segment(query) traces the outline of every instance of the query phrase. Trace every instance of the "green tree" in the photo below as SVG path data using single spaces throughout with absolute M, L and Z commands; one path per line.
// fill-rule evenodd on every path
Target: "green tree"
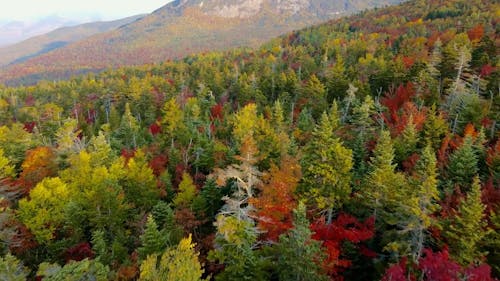
M 306 146 L 304 156 L 302 160 L 303 176 L 300 189 L 306 198 L 311 198 L 314 202 L 316 207 L 322 210 L 328 210 L 328 222 L 331 222 L 333 208 L 340 208 L 349 198 L 351 191 L 351 170 L 353 166 L 352 155 L 352 151 L 344 146 L 340 140 L 334 135 L 334 131 L 338 125 L 331 122 L 331 118 L 338 118 L 338 116 L 329 117 L 326 113 L 323 113 L 319 124 L 313 132 L 313 137 L 309 144 Z
M 9 253 L 3 257 L 0 257 L 0 280 L 11 281 L 23 281 L 27 280 L 28 275 L 29 271 L 18 259 Z
M 158 229 L 158 227 L 152 215 L 148 216 L 143 236 L 142 234 L 140 238 L 142 245 L 138 250 L 140 257 L 144 259 L 149 255 L 155 254 L 163 252 L 166 245 L 167 239 L 168 241 L 168 236 L 163 235 Z
M 436 224 L 433 214 L 439 209 L 438 203 L 440 199 L 437 184 L 438 184 L 436 167 L 437 161 L 434 152 L 428 144 L 424 149 L 420 158 L 416 165 L 414 175 L 409 182 L 413 188 L 407 199 L 401 202 L 404 208 L 409 208 L 409 217 L 404 222 L 403 231 L 410 233 L 410 249 L 412 258 L 416 262 L 420 259 L 423 250 L 425 246 L 427 231 L 429 227 Z
M 448 184 L 450 189 L 457 185 L 463 188 L 470 186 L 473 180 L 474 176 L 478 171 L 478 157 L 475 151 L 472 137 L 466 136 L 464 140 L 463 144 L 456 150 L 452 153 L 449 160 L 449 164 L 447 168 L 448 176 Z
M 109 248 L 106 240 L 104 231 L 100 230 L 97 230 L 92 233 L 92 237 L 91 241 L 92 245 L 92 250 L 94 251 L 95 255 L 95 260 L 107 265 L 109 264 L 111 260 L 110 259 Z
M 413 121 L 413 116 L 410 116 L 407 124 L 405 128 L 401 134 L 395 141 L 394 145 L 395 151 L 395 158 L 397 163 L 400 163 L 407 159 L 410 155 L 416 151 L 417 145 L 419 140 L 419 136 L 415 125 Z
M 378 142 L 373 152 L 374 156 L 371 158 L 370 167 L 371 170 L 366 179 L 365 187 L 360 192 L 369 208 L 373 209 L 373 213 L 377 221 L 380 217 L 384 223 L 395 224 L 393 211 L 396 206 L 398 206 L 399 200 L 404 200 L 403 196 L 406 184 L 404 175 L 396 171 L 393 163 L 394 155 L 394 148 L 388 131 L 381 131 Z
M 431 145 L 434 151 L 437 151 L 440 147 L 443 139 L 448 131 L 448 125 L 445 119 L 443 118 L 442 113 L 437 110 L 435 105 L 432 105 L 430 108 L 423 126 L 423 136 L 426 144 Z
M 108 280 L 109 268 L 98 261 L 85 259 L 81 261 L 72 261 L 61 268 L 58 264 L 52 264 L 44 263 L 40 264 L 39 269 L 36 275 L 43 277 L 43 280 L 52 281 L 76 281 L 85 280 L 106 281 Z
M 131 113 L 130 107 L 127 102 L 125 105 L 125 111 L 121 119 L 120 125 L 117 129 L 113 131 L 112 135 L 112 139 L 116 148 L 124 148 L 131 149 L 136 148 L 142 146 L 145 142 L 143 137 L 141 133 L 141 129 L 140 125 L 135 116 Z
M 481 188 L 479 179 L 476 175 L 473 180 L 470 190 L 467 194 L 466 198 L 459 203 L 457 213 L 445 227 L 443 234 L 449 242 L 450 252 L 453 258 L 461 264 L 466 265 L 476 261 L 480 261 L 485 254 L 480 250 L 480 244 L 488 233 L 487 226 L 487 221 L 484 214 L 485 206 L 481 201 Z
M 276 247 L 277 259 L 277 269 L 280 280 L 314 281 L 325 280 L 329 280 L 322 267 L 322 262 L 325 257 L 321 247 L 321 242 L 311 239 L 312 233 L 309 227 L 309 222 L 306 217 L 306 208 L 302 201 L 294 212 L 294 226 L 288 234 L 282 234 Z
M 23 129 L 23 125 L 19 123 L 14 123 L 10 128 L 6 126 L 0 126 L 0 148 L 2 148 L 4 152 L 4 155 L 16 169 L 16 170 L 20 168 L 20 166 L 24 159 L 26 151 L 35 146 L 36 142 L 33 138 L 32 134 Z
M 323 112 L 327 109 L 328 105 L 327 99 L 327 95 L 325 87 L 317 77 L 314 73 L 309 79 L 305 86 L 302 89 L 302 96 L 307 102 L 307 106 L 311 109 L 312 115 L 316 120 L 320 117 L 322 112 Z

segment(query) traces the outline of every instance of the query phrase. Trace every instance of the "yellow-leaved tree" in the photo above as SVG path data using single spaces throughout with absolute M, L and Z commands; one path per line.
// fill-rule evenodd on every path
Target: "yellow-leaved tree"
M 158 264 L 158 255 L 151 255 L 141 264 L 139 281 L 197 281 L 202 280 L 202 275 L 204 271 L 201 267 L 198 259 L 199 253 L 194 250 L 195 245 L 192 241 L 191 234 L 189 237 L 182 239 L 176 247 L 168 250 L 163 253 Z
M 47 178 L 35 186 L 35 187 L 30 193 L 29 198 L 24 198 L 19 201 L 19 210 L 18 214 L 20 219 L 34 235 L 36 240 L 40 243 L 47 243 L 54 238 L 54 232 L 65 222 L 65 208 L 70 197 L 70 193 L 66 184 L 59 177 Z

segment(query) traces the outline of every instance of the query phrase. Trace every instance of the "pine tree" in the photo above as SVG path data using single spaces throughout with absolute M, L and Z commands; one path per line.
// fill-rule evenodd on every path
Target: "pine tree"
M 368 152 L 366 146 L 367 142 L 371 138 L 374 131 L 374 122 L 372 117 L 375 113 L 375 104 L 372 97 L 369 95 L 366 96 L 363 102 L 358 101 L 354 95 L 354 90 L 358 90 L 354 86 L 350 85 L 350 91 L 347 97 L 351 97 L 346 106 L 343 119 L 346 119 L 351 103 L 353 104 L 352 115 L 349 121 L 352 126 L 353 141 L 348 143 L 348 146 L 353 150 L 354 170 L 354 177 L 358 179 L 363 177 L 367 172 L 367 168 L 365 158 L 367 158 Z
M 407 159 L 411 154 L 415 152 L 419 138 L 417 130 L 415 125 L 413 121 L 413 116 L 410 116 L 407 124 L 405 128 L 399 137 L 395 141 L 394 147 L 395 149 L 395 153 L 396 163 L 400 163 Z
M 432 145 L 431 146 L 435 152 L 440 148 L 442 141 L 444 137 L 448 131 L 448 125 L 446 121 L 443 117 L 441 113 L 437 110 L 435 105 L 432 105 L 430 108 L 423 126 L 423 136 L 426 144 Z
M 313 133 L 313 138 L 307 146 L 305 150 L 305 154 L 302 160 L 303 176 L 301 186 L 301 191 L 307 198 L 311 198 L 314 202 L 317 208 L 329 211 L 328 222 L 330 222 L 333 208 L 340 208 L 349 198 L 351 191 L 351 171 L 353 164 L 351 150 L 343 146 L 342 142 L 334 135 L 335 125 L 327 114 L 323 113 L 319 124 L 315 129 Z M 337 116 L 332 118 L 339 118 Z
M 449 242 L 450 251 L 455 260 L 463 265 L 467 265 L 475 261 L 480 261 L 484 254 L 479 247 L 480 242 L 485 238 L 488 233 L 487 228 L 487 221 L 484 215 L 485 206 L 481 201 L 481 188 L 479 179 L 476 175 L 473 180 L 470 190 L 467 194 L 467 197 L 459 203 L 457 213 L 446 226 L 443 234 Z
M 279 239 L 279 242 L 276 246 L 276 252 L 278 256 L 277 264 L 277 268 L 279 276 L 279 280 L 298 280 L 305 281 L 328 280 L 328 279 L 321 265 L 325 257 L 321 247 L 321 242 L 311 239 L 312 233 L 309 227 L 309 222 L 306 217 L 306 208 L 302 201 L 294 211 L 294 218 L 293 227 L 288 234 L 282 234 Z
M 374 156 L 371 158 L 370 167 L 371 171 L 368 175 L 364 188 L 360 191 L 363 198 L 368 199 L 364 202 L 373 210 L 375 219 L 378 220 L 380 216 L 385 223 L 395 224 L 391 209 L 394 209 L 398 204 L 400 200 L 404 200 L 402 196 L 405 190 L 405 178 L 403 174 L 398 173 L 395 169 L 396 165 L 393 164 L 394 154 L 394 148 L 388 131 L 382 131 L 377 144 L 373 152 Z
M 97 230 L 92 233 L 92 249 L 95 254 L 95 259 L 100 262 L 106 265 L 110 263 L 110 256 L 108 252 L 108 247 L 105 239 L 105 235 L 104 231 L 100 230 Z
M 470 186 L 473 180 L 474 176 L 478 171 L 478 158 L 476 154 L 475 150 L 473 146 L 473 140 L 471 136 L 466 136 L 462 145 L 456 150 L 451 154 L 447 171 L 448 171 L 448 185 L 450 189 L 457 185 L 463 188 Z
M 142 259 L 146 258 L 149 255 L 157 253 L 161 253 L 164 249 L 166 245 L 167 240 L 165 236 L 158 230 L 158 227 L 152 215 L 148 215 L 147 222 L 145 228 L 144 234 L 140 238 L 142 245 L 138 250 L 139 253 Z
M 401 202 L 405 209 L 409 207 L 409 217 L 404 226 L 404 231 L 410 233 L 410 248 L 413 261 L 417 262 L 420 258 L 425 245 L 426 233 L 429 227 L 435 224 L 432 214 L 436 212 L 439 208 L 438 202 L 440 198 L 437 186 L 438 183 L 436 167 L 437 161 L 434 152 L 430 146 L 426 146 L 423 151 L 421 157 L 417 163 L 415 169 L 415 173 L 409 182 L 414 187 L 411 193 L 406 200 Z
M 307 101 L 307 105 L 311 110 L 312 116 L 317 120 L 321 115 L 321 113 L 325 111 L 328 107 L 326 90 L 324 86 L 321 82 L 314 73 L 309 79 L 305 86 L 303 87 L 302 92 L 302 97 Z

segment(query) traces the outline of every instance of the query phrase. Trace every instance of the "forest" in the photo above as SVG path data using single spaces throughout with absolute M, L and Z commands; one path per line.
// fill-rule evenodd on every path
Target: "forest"
M 208 52 L 157 64 L 111 69 L 58 82 L 42 81 L 33 86 L 15 87 L 0 86 L 0 280 L 104 280 L 386 280 L 499 280 L 500 272 L 500 72 L 498 67 L 500 3 L 489 0 L 415 0 L 396 6 L 372 10 L 297 31 L 272 40 L 257 49 L 240 48 L 224 52 Z

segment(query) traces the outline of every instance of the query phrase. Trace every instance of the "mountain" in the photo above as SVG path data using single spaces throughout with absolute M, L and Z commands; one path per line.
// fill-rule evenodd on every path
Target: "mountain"
M 114 21 L 100 22 L 93 22 L 67 27 L 62 27 L 48 33 L 28 39 L 16 44 L 0 48 L 0 66 L 18 63 L 40 55 L 64 46 L 72 42 L 78 41 L 93 35 L 111 30 L 140 19 L 144 15 L 138 15 Z
M 213 50 L 222 50 L 240 46 L 249 46 L 254 47 L 278 35 L 363 9 L 402 2 L 398 0 L 374 0 L 370 1 L 358 0 L 342 1 L 320 0 L 309 1 L 305 0 L 176 0 L 164 6 L 139 20 L 108 32 L 98 34 L 63 47 L 5 68 L 0 74 L 0 81 L 9 84 L 24 82 L 29 83 L 43 78 L 54 79 L 66 77 L 72 74 L 90 71 L 96 71 L 111 67 L 159 62 L 184 56 L 189 54 Z
M 81 21 L 70 19 L 65 18 L 57 16 L 50 16 L 38 20 L 28 21 L 7 21 L 0 23 L 0 47 L 9 45 L 14 44 L 26 39 L 39 35 L 44 34 L 58 28 L 65 26 L 70 26 L 75 25 L 81 23 Z

